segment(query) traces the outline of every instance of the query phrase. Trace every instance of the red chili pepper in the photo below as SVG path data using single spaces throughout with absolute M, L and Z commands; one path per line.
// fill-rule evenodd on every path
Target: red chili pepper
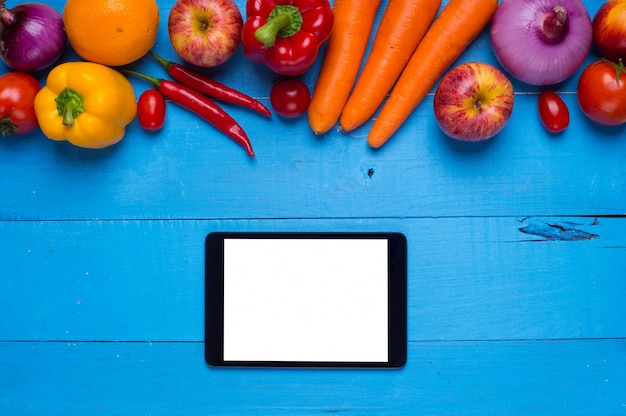
M 134 75 L 144 79 L 150 82 L 167 98 L 173 102 L 193 112 L 204 119 L 245 149 L 251 157 L 255 157 L 250 141 L 242 127 L 228 114 L 212 100 L 191 88 L 173 81 L 155 78 L 135 71 L 127 70 L 123 70 L 122 72 Z
M 288 76 L 302 75 L 316 59 L 320 46 L 330 35 L 334 21 L 333 9 L 327 0 L 248 0 L 246 4 L 246 11 L 248 18 L 243 27 L 241 38 L 244 55 L 254 62 L 264 64 L 278 74 Z
M 271 112 L 267 107 L 257 100 L 243 93 L 196 72 L 184 66 L 165 59 L 150 50 L 149 54 L 155 58 L 167 71 L 170 76 L 177 81 L 206 95 L 232 104 L 237 104 L 253 110 L 267 117 L 271 117 Z

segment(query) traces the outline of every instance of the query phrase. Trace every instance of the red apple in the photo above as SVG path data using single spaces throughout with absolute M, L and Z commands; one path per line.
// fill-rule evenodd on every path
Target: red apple
M 621 58 L 626 60 L 626 0 L 609 0 L 600 6 L 593 19 L 593 41 L 599 53 L 604 57 L 612 61 L 617 61 Z
M 202 67 L 214 67 L 228 60 L 236 52 L 241 40 L 240 35 L 243 24 L 241 12 L 233 0 L 177 0 L 170 12 L 168 22 L 168 30 L 171 43 L 177 54 L 185 61 L 191 64 Z
M 513 87 L 509 79 L 497 67 L 481 62 L 471 62 L 462 64 L 452 69 L 443 77 L 436 90 L 434 98 L 434 111 L 437 122 L 444 133 L 455 139 L 464 141 L 473 142 L 489 139 L 499 133 L 508 121 L 512 112 L 514 101 L 514 94 Z

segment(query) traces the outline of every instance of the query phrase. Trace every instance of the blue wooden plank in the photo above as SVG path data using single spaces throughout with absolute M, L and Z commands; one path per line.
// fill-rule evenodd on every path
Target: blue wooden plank
M 626 415 L 626 339 L 612 340 L 493 342 L 413 342 L 409 344 L 409 361 L 403 369 L 391 371 L 230 369 L 213 369 L 203 363 L 203 343 L 36 343 L 0 343 L 0 413 L 10 415 L 59 415 L 64 414 L 117 415 L 303 415 L 337 413 L 353 413 L 361 415 L 520 415 Z
M 368 149 L 363 137 L 348 137 L 335 131 L 320 139 L 311 135 L 304 119 L 289 123 L 276 120 L 259 120 L 250 115 L 243 121 L 254 141 L 257 158 L 253 161 L 235 144 L 215 133 L 212 127 L 189 117 L 182 128 L 175 119 L 185 119 L 183 112 L 172 106 L 168 128 L 156 135 L 145 135 L 136 124 L 129 129 L 129 137 L 116 147 L 101 151 L 88 151 L 36 137 L 0 141 L 0 187 L 3 200 L 0 209 L 1 219 L 64 219 L 258 218 L 456 216 L 624 214 L 624 194 L 623 155 L 626 151 L 623 128 L 603 132 L 580 117 L 574 117 L 568 134 L 551 138 L 543 131 L 534 111 L 535 96 L 521 95 L 518 100 L 520 110 L 498 137 L 485 145 L 469 146 L 454 142 L 439 132 L 430 112 L 431 96 L 413 115 L 413 122 L 404 126 L 388 145 L 376 152 Z M 564 98 L 573 107 L 576 96 L 568 95 Z
M 626 304 L 622 301 L 626 288 L 626 219 L 622 218 L 413 218 L 397 219 L 173 221 L 70 221 L 0 222 L 0 247 L 4 248 L 0 262 L 0 303 L 4 318 L 0 323 L 0 340 L 140 340 L 203 340 L 204 238 L 208 232 L 230 230 L 253 231 L 398 231 L 406 234 L 409 246 L 409 340 L 557 339 L 626 337 Z M 597 236 L 591 239 L 569 241 L 528 234 L 527 227 L 550 229 L 564 224 L 573 230 Z

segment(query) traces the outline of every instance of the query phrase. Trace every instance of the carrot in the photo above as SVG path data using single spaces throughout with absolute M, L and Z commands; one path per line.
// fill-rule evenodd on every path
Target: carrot
M 374 40 L 371 52 L 350 96 L 347 101 L 340 117 L 340 125 L 343 130 L 350 131 L 361 125 L 374 114 L 400 75 L 418 44 L 428 29 L 441 5 L 441 0 L 390 0 L 383 16 Z
M 308 109 L 308 119 L 312 131 L 317 134 L 324 134 L 335 125 L 357 77 L 368 42 L 378 8 L 382 0 L 334 0 L 334 27 L 328 43 L 327 48 Z
M 423 99 L 443 74 L 487 25 L 498 5 L 498 0 L 450 0 L 433 23 L 411 57 L 391 93 L 387 101 L 383 106 L 368 135 L 368 142 L 371 147 L 379 148 L 394 134 Z

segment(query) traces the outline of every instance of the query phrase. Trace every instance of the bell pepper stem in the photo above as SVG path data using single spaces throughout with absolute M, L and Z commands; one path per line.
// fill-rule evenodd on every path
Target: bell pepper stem
M 84 102 L 82 96 L 72 89 L 66 88 L 57 96 L 55 100 L 57 107 L 58 114 L 62 117 L 62 121 L 64 126 L 72 127 L 76 118 L 82 113 L 84 112 Z
M 269 15 L 267 22 L 262 26 L 257 29 L 254 33 L 255 38 L 261 43 L 268 47 L 272 47 L 275 43 L 277 37 L 291 37 L 300 30 L 303 22 L 303 18 L 299 8 L 289 5 L 276 5 Z

